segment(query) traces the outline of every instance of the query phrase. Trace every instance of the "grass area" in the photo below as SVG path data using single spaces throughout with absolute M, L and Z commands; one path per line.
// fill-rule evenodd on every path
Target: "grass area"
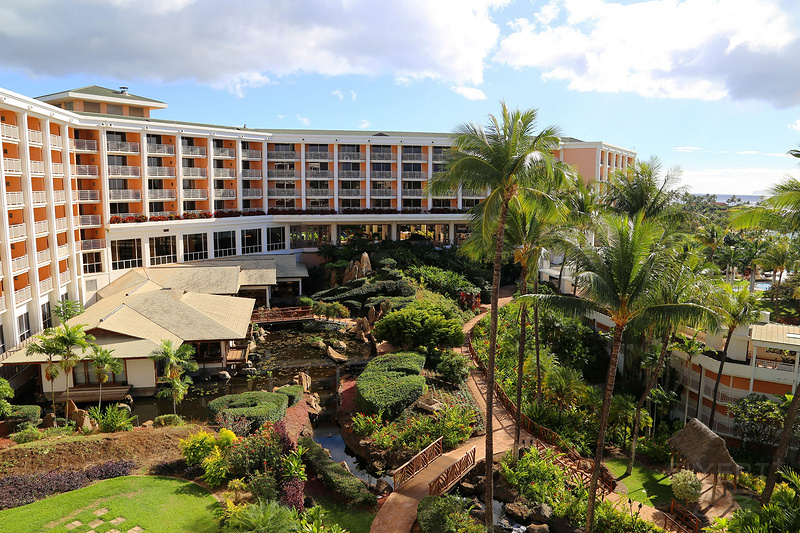
M 639 463 L 635 463 L 631 475 L 620 478 L 625 473 L 627 466 L 627 458 L 610 458 L 603 461 L 615 477 L 625 484 L 628 490 L 628 497 L 636 501 L 655 506 L 659 504 L 669 504 L 672 495 L 671 482 L 668 476 L 660 472 L 651 469 Z
M 745 496 L 735 496 L 735 501 L 744 509 L 750 510 L 754 510 L 760 507 L 760 502 L 749 497 Z
M 369 533 L 371 525 L 375 517 L 375 513 L 368 510 L 348 506 L 331 498 L 325 497 L 317 499 L 316 504 L 323 508 L 326 513 L 324 520 L 326 525 L 337 524 L 351 533 Z
M 191 531 L 199 533 L 211 533 L 218 530 L 218 523 L 213 513 L 218 506 L 217 500 L 205 489 L 193 483 L 172 478 L 149 476 L 127 476 L 99 482 L 78 490 L 58 495 L 21 507 L 0 511 L 0 529 L 17 533 L 51 531 L 55 533 L 70 531 L 66 526 L 77 520 L 81 522 L 81 526 L 71 529 L 72 533 L 85 533 L 91 530 L 100 533 L 113 529 L 126 531 L 137 526 L 146 531 Z M 110 522 L 121 516 L 126 520 L 117 526 Z M 98 518 L 93 512 L 104 508 L 109 510 Z M 104 524 L 89 526 L 96 520 L 103 520 Z

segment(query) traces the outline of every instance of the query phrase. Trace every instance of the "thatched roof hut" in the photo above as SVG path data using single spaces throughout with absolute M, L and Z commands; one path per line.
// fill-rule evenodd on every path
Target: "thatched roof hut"
M 726 473 L 738 476 L 742 469 L 733 459 L 730 455 L 723 439 L 699 420 L 694 418 L 687 422 L 684 428 L 677 432 L 668 442 L 673 453 L 681 457 L 689 468 L 697 472 L 708 473 Z

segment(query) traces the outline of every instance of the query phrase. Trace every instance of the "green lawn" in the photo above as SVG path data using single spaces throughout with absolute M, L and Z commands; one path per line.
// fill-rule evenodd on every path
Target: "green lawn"
M 351 533 L 369 533 L 370 527 L 375 517 L 375 513 L 367 510 L 347 506 L 330 498 L 324 497 L 317 499 L 316 504 L 323 508 L 326 513 L 324 521 L 326 525 L 337 524 Z
M 635 463 L 631 475 L 618 479 L 628 488 L 628 497 L 636 501 L 655 506 L 659 504 L 669 504 L 672 497 L 671 481 L 668 476 L 644 466 L 639 463 Z M 627 459 L 619 458 L 610 458 L 603 461 L 615 477 L 619 478 L 625 473 L 627 466 Z
M 102 481 L 81 489 L 58 495 L 21 507 L 0 511 L 0 531 L 20 533 L 49 531 L 58 532 L 85 533 L 93 529 L 96 533 L 103 533 L 115 528 L 124 532 L 137 526 L 148 532 L 167 532 L 190 531 L 197 533 L 211 533 L 218 530 L 218 523 L 213 514 L 218 505 L 217 500 L 205 489 L 193 483 L 172 478 L 149 476 L 128 476 Z M 70 530 L 65 526 L 79 520 L 83 525 Z M 121 517 L 126 520 L 116 526 L 109 522 Z M 105 508 L 109 511 L 98 517 L 94 512 Z M 103 520 L 102 525 L 90 526 L 95 520 Z

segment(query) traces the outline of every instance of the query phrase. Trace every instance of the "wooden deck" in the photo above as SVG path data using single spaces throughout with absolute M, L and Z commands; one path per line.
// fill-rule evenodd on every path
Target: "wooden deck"
M 251 318 L 251 322 L 259 324 L 302 321 L 315 319 L 310 306 L 304 306 L 302 307 L 274 308 L 257 310 L 253 311 Z
M 69 399 L 76 403 L 81 403 L 96 402 L 100 400 L 101 390 L 99 386 L 91 387 L 75 387 L 69 389 Z M 128 394 L 132 387 L 131 385 L 119 386 L 111 385 L 102 387 L 102 401 L 122 401 Z M 66 403 L 67 399 L 66 392 L 62 392 L 56 395 L 56 403 Z

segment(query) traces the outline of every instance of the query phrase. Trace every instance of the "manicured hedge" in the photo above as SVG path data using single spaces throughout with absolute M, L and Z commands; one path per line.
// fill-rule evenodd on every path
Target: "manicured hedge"
M 31 422 L 37 424 L 41 415 L 41 407 L 37 405 L 11 405 L 11 411 L 7 418 L 10 419 L 21 419 L 24 421 Z
M 288 396 L 284 394 L 273 393 L 261 391 L 223 396 L 212 401 L 207 406 L 210 420 L 215 421 L 219 415 L 228 419 L 243 418 L 250 422 L 249 432 L 253 432 L 268 421 L 276 422 L 284 417 L 288 404 Z
M 409 352 L 379 356 L 369 363 L 356 381 L 357 405 L 361 411 L 369 414 L 381 413 L 388 419 L 395 418 L 404 409 L 419 398 L 425 391 L 425 378 L 419 375 L 426 358 L 420 354 Z
M 384 340 L 401 349 L 423 349 L 429 352 L 435 348 L 455 347 L 462 344 L 464 340 L 462 324 L 459 318 L 448 318 L 443 310 L 436 307 L 420 307 L 412 304 L 401 310 L 392 312 L 383 317 L 375 324 L 374 333 L 376 340 Z
M 292 406 L 298 403 L 303 397 L 304 391 L 302 385 L 292 385 L 288 386 L 285 386 L 278 389 L 274 392 L 285 395 L 289 398 L 288 406 Z
M 155 417 L 153 424 L 154 427 L 181 426 L 180 425 L 184 424 L 184 419 L 180 415 L 174 414 L 166 414 Z
M 352 505 L 374 506 L 378 503 L 376 496 L 367 490 L 366 486 L 357 478 L 343 467 L 332 460 L 320 445 L 308 437 L 301 437 L 297 442 L 307 450 L 303 457 L 311 470 L 322 478 L 326 487 L 346 500 Z
M 312 300 L 325 302 L 344 301 L 350 300 L 364 303 L 370 298 L 378 296 L 403 296 L 407 297 L 412 296 L 417 292 L 412 284 L 405 280 L 393 280 L 391 281 L 378 281 L 371 283 L 357 282 L 354 286 L 353 282 L 325 291 L 319 292 L 313 295 Z
M 428 289 L 439 293 L 458 301 L 462 293 L 477 295 L 481 292 L 478 287 L 458 273 L 432 266 L 411 266 L 405 270 L 405 273 L 411 277 L 425 284 Z

